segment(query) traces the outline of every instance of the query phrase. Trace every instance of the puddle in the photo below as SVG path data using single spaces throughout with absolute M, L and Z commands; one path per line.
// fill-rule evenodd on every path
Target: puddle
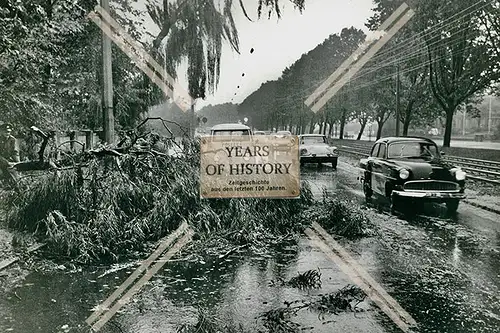
M 197 308 L 213 310 L 223 322 L 242 326 L 246 332 L 255 332 L 264 323 L 256 318 L 264 312 L 286 306 L 285 302 L 317 300 L 321 295 L 337 291 L 350 283 L 346 276 L 328 259 L 319 251 L 310 247 L 307 239 L 302 239 L 298 247 L 287 247 L 266 256 L 237 255 L 218 261 L 192 263 L 180 261 L 167 263 L 129 304 L 125 306 L 103 327 L 102 332 L 132 332 L 136 333 L 173 332 L 182 324 L 197 323 Z M 89 332 L 84 320 L 92 313 L 93 308 L 100 303 L 127 278 L 134 268 L 129 268 L 98 278 L 104 270 L 82 272 L 71 274 L 62 272 L 32 273 L 19 286 L 0 298 L 0 332 Z M 395 328 L 366 300 L 359 305 L 363 312 L 345 312 L 318 317 L 318 313 L 307 309 L 300 310 L 291 320 L 314 332 L 391 332 Z M 321 271 L 322 289 L 306 291 L 282 285 L 279 281 L 288 280 L 301 272 L 317 268 Z

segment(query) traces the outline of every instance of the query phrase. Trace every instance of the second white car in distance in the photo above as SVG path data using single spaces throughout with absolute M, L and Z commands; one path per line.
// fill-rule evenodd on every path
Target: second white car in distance
M 301 166 L 307 163 L 316 163 L 320 165 L 323 163 L 331 163 L 333 169 L 337 169 L 337 163 L 339 154 L 337 148 L 329 144 L 326 136 L 321 134 L 304 134 L 299 136 L 299 140 L 300 162 Z

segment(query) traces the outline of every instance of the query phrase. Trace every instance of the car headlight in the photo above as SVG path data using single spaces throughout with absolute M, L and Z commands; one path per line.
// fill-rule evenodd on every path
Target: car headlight
M 465 171 L 458 169 L 455 173 L 455 177 L 457 181 L 460 181 L 465 180 L 466 176 L 466 172 L 463 172 Z
M 304 148 L 300 150 L 300 155 L 306 155 L 307 153 L 307 149 Z
M 410 173 L 409 172 L 409 171 L 405 169 L 401 169 L 399 172 L 399 177 L 404 180 L 409 178 Z

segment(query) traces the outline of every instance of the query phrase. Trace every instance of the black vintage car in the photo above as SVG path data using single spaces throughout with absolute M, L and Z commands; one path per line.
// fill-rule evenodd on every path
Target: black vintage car
M 457 210 L 460 199 L 464 199 L 465 181 L 466 175 L 464 171 L 441 159 L 442 154 L 435 143 L 429 139 L 418 137 L 386 137 L 376 141 L 370 152 L 370 156 L 360 160 L 361 174 L 359 178 L 362 183 L 365 196 L 368 201 L 374 193 L 391 199 L 391 212 L 399 208 L 428 201 L 446 203 L 449 212 L 453 213 Z

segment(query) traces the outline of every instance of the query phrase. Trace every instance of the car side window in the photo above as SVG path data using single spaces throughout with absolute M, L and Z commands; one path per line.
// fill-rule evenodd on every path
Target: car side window
M 379 147 L 378 153 L 378 157 L 384 159 L 386 158 L 386 145 L 384 144 L 380 144 Z
M 378 153 L 378 150 L 380 146 L 380 144 L 375 144 L 374 147 L 373 147 L 370 155 L 372 156 L 370 157 L 377 157 Z

